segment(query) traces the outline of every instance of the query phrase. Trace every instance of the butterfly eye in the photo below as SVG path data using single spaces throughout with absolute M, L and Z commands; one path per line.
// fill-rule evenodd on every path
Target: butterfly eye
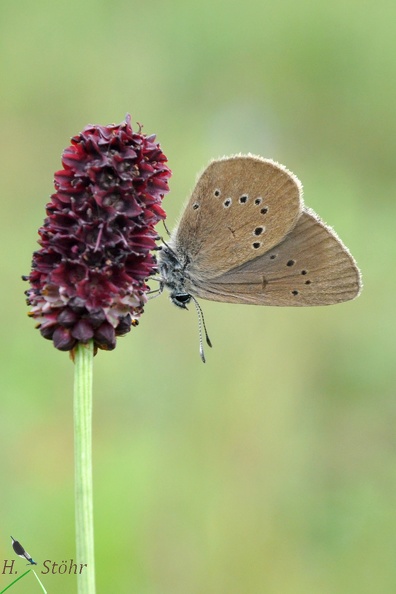
M 254 242 L 252 245 L 252 246 L 254 249 L 258 249 L 261 245 L 261 243 L 259 242 Z
M 255 199 L 254 204 L 256 205 L 260 205 L 262 201 L 262 199 L 263 198 L 259 197 Z
M 232 202 L 231 198 L 227 198 L 224 202 L 224 204 L 223 202 L 224 207 L 228 208 L 231 204 Z
M 268 210 L 268 208 L 267 207 L 263 207 L 260 211 L 261 214 L 267 214 Z
M 302 275 L 306 275 L 307 273 L 307 271 L 306 270 L 302 270 L 301 273 Z
M 287 262 L 287 266 L 290 267 L 294 265 L 295 263 L 295 261 L 294 260 L 290 260 Z
M 198 203 L 194 203 L 193 205 L 193 209 L 196 210 L 199 208 L 199 204 Z
M 239 201 L 241 204 L 245 204 L 246 203 L 248 199 L 248 195 L 243 195 L 239 198 Z
M 270 254 L 270 259 L 273 260 L 276 258 L 276 254 L 272 254 L 271 256 Z
M 214 191 L 214 195 L 215 197 L 219 197 L 221 195 L 221 191 L 219 189 L 215 189 Z
M 297 290 L 293 290 L 292 293 L 294 296 L 298 295 L 298 291 Z

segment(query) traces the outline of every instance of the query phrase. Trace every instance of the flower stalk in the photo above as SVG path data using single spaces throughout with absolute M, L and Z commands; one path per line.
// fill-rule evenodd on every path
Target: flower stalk
M 78 576 L 78 594 L 95 594 L 95 570 L 94 547 L 92 460 L 92 394 L 93 372 L 93 340 L 85 344 L 78 344 L 74 352 L 75 373 L 74 394 L 74 436 L 75 458 L 75 512 L 76 534 L 76 552 L 78 563 L 87 564 Z

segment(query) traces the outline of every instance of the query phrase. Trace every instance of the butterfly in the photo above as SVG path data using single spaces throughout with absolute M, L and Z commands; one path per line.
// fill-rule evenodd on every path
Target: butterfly
M 196 305 L 198 314 L 203 316 L 196 298 L 230 303 L 277 306 L 307 306 L 330 305 L 354 299 L 361 291 L 361 274 L 352 255 L 333 230 L 321 220 L 315 212 L 304 205 L 302 185 L 298 178 L 284 166 L 272 160 L 249 154 L 231 156 L 212 161 L 200 176 L 178 224 L 159 254 L 160 292 L 165 288 L 170 291 L 170 299 L 176 305 L 184 309 L 191 300 Z M 204 359 L 200 330 L 201 359 Z

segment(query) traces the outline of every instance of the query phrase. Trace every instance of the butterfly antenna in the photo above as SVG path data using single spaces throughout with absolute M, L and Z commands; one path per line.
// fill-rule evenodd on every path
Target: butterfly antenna
M 194 296 L 190 295 L 190 296 L 194 303 L 197 312 L 198 318 L 199 338 L 200 352 L 201 360 L 205 363 L 206 361 L 204 353 L 202 334 L 202 327 L 204 330 L 206 342 L 210 348 L 212 345 L 208 335 L 204 318 L 203 312 L 198 302 Z

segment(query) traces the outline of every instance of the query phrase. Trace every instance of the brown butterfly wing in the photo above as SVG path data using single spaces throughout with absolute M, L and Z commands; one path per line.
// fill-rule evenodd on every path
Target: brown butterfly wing
M 284 167 L 270 160 L 249 155 L 230 157 L 214 161 L 205 169 L 198 181 L 170 243 L 177 253 L 189 261 L 189 273 L 200 277 L 213 278 L 235 267 L 242 262 L 247 262 L 266 252 L 281 241 L 297 222 L 302 210 L 302 187 L 298 179 Z
M 294 228 L 285 239 L 266 253 L 240 265 L 217 277 L 203 281 L 199 278 L 193 278 L 188 290 L 196 296 L 211 300 L 224 302 L 279 306 L 306 306 L 334 304 L 350 300 L 358 296 L 361 288 L 360 272 L 352 256 L 334 232 L 320 220 L 314 212 L 305 208 L 303 213 Z

